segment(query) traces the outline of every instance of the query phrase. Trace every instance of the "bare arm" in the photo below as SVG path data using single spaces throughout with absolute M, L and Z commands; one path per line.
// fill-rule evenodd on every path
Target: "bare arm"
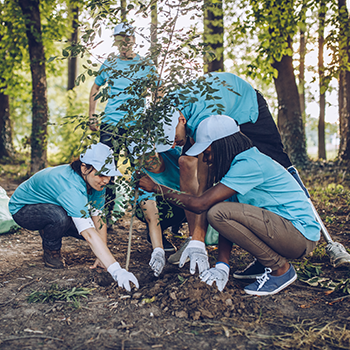
M 103 265 L 107 268 L 112 264 L 116 262 L 116 261 L 107 246 L 106 242 L 106 238 L 102 237 L 104 236 L 99 234 L 96 229 L 92 228 L 89 228 L 81 232 L 82 237 L 83 236 L 90 246 L 90 247 L 96 256 Z
M 92 131 L 96 131 L 98 130 L 98 126 L 96 117 L 94 116 L 95 114 L 96 109 L 97 101 L 95 98 L 100 89 L 100 85 L 99 87 L 96 83 L 94 83 L 91 89 L 89 99 L 89 120 L 90 124 L 89 126 Z
M 172 190 L 167 187 L 154 183 L 150 177 L 146 175 L 140 179 L 139 186 L 146 191 L 161 194 L 168 200 L 172 203 L 178 206 L 193 212 L 197 214 L 201 214 L 209 209 L 214 205 L 227 199 L 234 195 L 237 192 L 220 183 L 216 186 L 212 187 L 199 196 L 195 196 L 182 193 Z

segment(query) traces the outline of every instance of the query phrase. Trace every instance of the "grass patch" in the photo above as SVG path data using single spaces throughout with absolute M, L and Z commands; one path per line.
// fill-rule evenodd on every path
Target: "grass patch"
M 27 298 L 28 303 L 39 303 L 37 302 L 45 303 L 43 302 L 51 303 L 57 301 L 65 301 L 69 303 L 73 303 L 74 308 L 80 308 L 80 298 L 87 298 L 87 296 L 91 294 L 94 288 L 74 287 L 71 289 L 59 289 L 57 284 L 53 284 L 49 290 L 43 291 L 33 291 Z

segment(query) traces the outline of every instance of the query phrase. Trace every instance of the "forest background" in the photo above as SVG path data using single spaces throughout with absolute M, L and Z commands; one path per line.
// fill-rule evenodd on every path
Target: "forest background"
M 128 20 L 136 27 L 138 51 L 156 62 L 160 52 L 154 49 L 157 43 L 165 46 L 167 32 L 162 21 L 175 28 L 172 40 L 179 41 L 178 45 L 197 59 L 195 69 L 197 75 L 212 71 L 229 71 L 245 79 L 265 95 L 276 118 L 285 146 L 295 165 L 302 167 L 308 163 L 309 156 L 316 159 L 336 159 L 343 163 L 349 160 L 350 73 L 349 54 L 350 36 L 348 6 L 346 0 L 330 1 L 317 0 L 283 1 L 274 0 L 256 1 L 153 1 L 149 2 L 53 0 L 0 0 L 0 12 L 2 24 L 0 31 L 1 80 L 0 103 L 0 156 L 7 162 L 20 154 L 31 152 L 31 174 L 47 165 L 47 160 L 51 165 L 67 162 L 77 155 L 83 138 L 96 140 L 98 136 L 88 131 L 87 123 L 89 91 L 99 66 L 112 50 L 110 34 L 117 23 Z M 164 6 L 178 10 L 174 20 L 175 12 L 164 16 Z

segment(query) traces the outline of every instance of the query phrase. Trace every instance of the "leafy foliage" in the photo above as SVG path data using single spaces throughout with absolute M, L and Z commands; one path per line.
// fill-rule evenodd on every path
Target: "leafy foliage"
M 79 301 L 81 298 L 85 298 L 92 293 L 93 289 L 94 288 L 74 287 L 71 289 L 59 289 L 57 284 L 53 284 L 49 290 L 43 292 L 41 291 L 33 291 L 27 298 L 28 303 L 36 303 L 40 302 L 42 303 L 46 302 L 48 303 L 58 301 L 74 302 L 73 303 L 75 307 L 79 307 Z

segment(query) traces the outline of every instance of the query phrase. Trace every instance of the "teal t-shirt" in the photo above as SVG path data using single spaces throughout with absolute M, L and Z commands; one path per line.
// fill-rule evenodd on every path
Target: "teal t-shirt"
M 144 59 L 137 54 L 132 60 L 122 60 L 116 57 L 111 57 L 105 60 L 105 62 L 100 66 L 99 74 L 95 79 L 96 85 L 101 86 L 107 83 L 109 90 L 109 98 L 105 110 L 105 115 L 102 121 L 108 124 L 116 125 L 127 113 L 126 111 L 121 109 L 122 105 L 129 100 L 138 97 L 128 94 L 127 90 L 135 80 L 145 78 L 150 74 L 155 74 L 155 67 L 151 65 L 148 62 L 144 61 L 144 65 L 139 66 Z M 137 65 L 142 68 L 137 70 L 133 66 Z
M 62 207 L 67 212 L 68 216 L 78 218 L 83 217 L 81 211 L 89 212 L 88 207 L 89 202 L 94 209 L 102 209 L 105 202 L 105 190 L 99 191 L 92 189 L 88 193 L 86 184 L 82 177 L 75 172 L 69 164 L 48 168 L 41 170 L 19 186 L 11 197 L 9 203 L 9 209 L 12 215 L 19 211 L 23 206 L 33 204 L 54 204 Z
M 226 186 L 236 191 L 238 202 L 247 204 L 266 209 L 292 222 L 295 227 L 308 239 L 312 241 L 318 241 L 320 237 L 320 227 L 316 220 L 311 207 L 304 192 L 289 172 L 276 162 L 269 157 L 260 152 L 254 147 L 241 153 L 235 157 L 229 170 L 220 182 Z
M 161 185 L 163 185 L 175 190 L 180 191 L 180 174 L 179 169 L 178 160 L 181 155 L 181 147 L 176 147 L 173 149 L 171 149 L 165 152 L 160 153 L 160 155 L 163 159 L 165 166 L 165 170 L 161 173 L 153 173 L 146 170 L 145 171 L 154 181 Z M 144 194 L 140 195 L 139 200 L 156 200 L 156 196 L 152 193 L 149 193 L 143 190 Z
M 214 114 L 219 114 L 230 116 L 236 121 L 238 125 L 250 122 L 255 123 L 258 117 L 258 105 L 256 92 L 251 85 L 234 74 L 221 72 L 216 72 L 204 75 L 206 83 L 212 88 L 219 91 L 208 94 L 220 98 L 215 100 L 209 99 L 208 101 L 199 89 L 193 88 L 191 93 L 185 93 L 186 100 L 178 107 L 183 114 L 187 121 L 186 127 L 188 135 L 195 139 L 196 130 L 200 122 Z M 222 104 L 223 110 L 219 113 L 215 110 L 216 108 L 215 104 Z

